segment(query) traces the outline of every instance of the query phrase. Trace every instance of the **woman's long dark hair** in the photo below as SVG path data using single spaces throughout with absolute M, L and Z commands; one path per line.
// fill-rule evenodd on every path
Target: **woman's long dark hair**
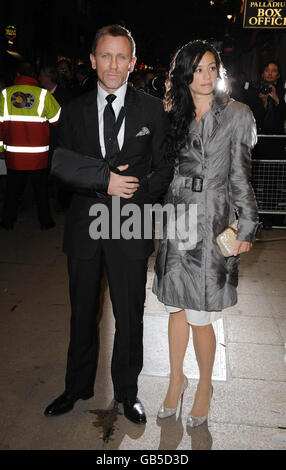
M 188 43 L 179 49 L 176 53 L 171 63 L 168 78 L 166 82 L 166 91 L 164 101 L 165 109 L 169 114 L 171 125 L 171 133 L 169 141 L 169 148 L 170 152 L 176 152 L 185 145 L 187 138 L 189 126 L 195 115 L 195 107 L 189 87 L 193 80 L 193 75 L 203 55 L 208 51 L 214 55 L 219 78 L 223 78 L 224 74 L 224 70 L 222 64 L 218 51 L 212 45 L 206 41 L 196 40 Z

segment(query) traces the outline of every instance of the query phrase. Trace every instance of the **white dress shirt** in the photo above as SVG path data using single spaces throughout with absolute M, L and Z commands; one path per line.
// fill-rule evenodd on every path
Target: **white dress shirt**
M 106 97 L 109 93 L 102 89 L 98 82 L 97 104 L 98 110 L 99 134 L 101 150 L 103 157 L 105 157 L 106 151 L 105 152 L 104 134 L 104 130 L 103 115 L 105 107 L 107 104 Z M 120 111 L 124 104 L 127 87 L 127 84 L 124 84 L 118 89 L 114 92 L 112 94 L 116 95 L 117 98 L 112 102 L 112 106 L 114 110 L 116 119 L 117 119 Z M 117 138 L 120 151 L 123 145 L 125 129 L 125 117 L 120 128 Z
M 54 93 L 57 87 L 57 84 L 56 84 L 53 89 L 49 90 L 51 94 L 55 94 Z

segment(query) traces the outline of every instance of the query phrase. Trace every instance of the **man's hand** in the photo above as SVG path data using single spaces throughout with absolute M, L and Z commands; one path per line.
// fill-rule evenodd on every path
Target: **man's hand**
M 244 241 L 236 240 L 234 250 L 234 256 L 236 256 L 245 252 L 249 252 L 252 247 L 252 243 Z
M 132 197 L 138 188 L 139 186 L 139 182 L 138 178 L 130 176 L 119 175 L 110 171 L 110 180 L 107 192 L 109 195 L 122 197 L 127 199 Z M 117 167 L 121 172 L 127 169 L 129 165 L 122 165 Z

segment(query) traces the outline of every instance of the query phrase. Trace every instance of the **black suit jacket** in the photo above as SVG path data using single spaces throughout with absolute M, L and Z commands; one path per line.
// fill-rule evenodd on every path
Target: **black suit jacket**
M 54 97 L 61 107 L 66 103 L 72 99 L 72 95 L 70 91 L 64 88 L 59 85 L 57 85 L 56 89 L 53 94 Z M 50 125 L 50 133 L 49 154 L 49 161 L 48 165 L 50 169 L 52 157 L 54 151 L 57 146 L 57 126 L 53 125 Z
M 173 175 L 173 158 L 166 158 L 166 136 L 169 129 L 169 121 L 167 115 L 164 111 L 162 101 L 128 86 L 125 101 L 125 134 L 123 146 L 120 152 L 108 162 L 102 156 L 100 146 L 98 124 L 97 93 L 97 87 L 91 92 L 85 94 L 72 101 L 63 107 L 58 125 L 58 140 L 60 148 L 71 150 L 79 154 L 74 162 L 70 155 L 62 159 L 55 172 L 56 176 L 70 186 L 74 192 L 71 204 L 66 217 L 64 240 L 63 248 L 66 253 L 82 259 L 88 259 L 94 256 L 100 242 L 91 238 L 89 234 L 89 228 L 94 217 L 89 215 L 90 207 L 96 203 L 104 203 L 111 212 L 112 198 L 107 195 L 109 180 L 110 167 L 128 164 L 128 168 L 123 174 L 139 177 L 140 186 L 133 197 L 129 199 L 120 198 L 121 207 L 126 204 L 135 203 L 142 208 L 145 203 L 153 204 L 166 192 Z M 130 259 L 138 259 L 148 257 L 154 249 L 153 239 L 127 239 L 114 240 Z
M 62 106 L 66 103 L 71 100 L 73 96 L 72 95 L 71 91 L 62 87 L 59 85 L 58 84 L 53 94 L 54 97 L 60 105 L 61 106 Z

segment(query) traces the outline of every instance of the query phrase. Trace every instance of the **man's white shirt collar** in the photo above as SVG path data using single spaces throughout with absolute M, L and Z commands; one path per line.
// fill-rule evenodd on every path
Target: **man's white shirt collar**
M 105 157 L 104 128 L 103 117 L 105 107 L 107 104 L 106 97 L 109 93 L 102 89 L 98 83 L 97 103 L 98 111 L 98 117 L 99 135 L 102 155 Z M 117 98 L 113 101 L 112 105 L 116 118 L 117 119 L 121 109 L 124 105 L 125 97 L 127 89 L 127 84 L 124 84 L 112 94 L 116 95 Z M 125 118 L 124 118 L 119 131 L 117 138 L 120 150 L 122 148 L 124 140 L 125 130 Z
M 51 94 L 55 94 L 54 93 L 57 87 L 57 83 L 54 88 L 51 90 L 50 91 Z
M 112 93 L 113 94 L 117 97 L 116 100 L 114 100 L 112 104 L 114 111 L 116 115 L 117 116 L 122 106 L 124 106 L 125 97 L 127 89 L 127 84 L 123 84 L 119 89 Z M 106 98 L 107 95 L 112 94 L 107 92 L 98 84 L 98 93 L 97 97 L 98 103 L 98 111 L 100 112 L 105 107 L 107 103 Z

